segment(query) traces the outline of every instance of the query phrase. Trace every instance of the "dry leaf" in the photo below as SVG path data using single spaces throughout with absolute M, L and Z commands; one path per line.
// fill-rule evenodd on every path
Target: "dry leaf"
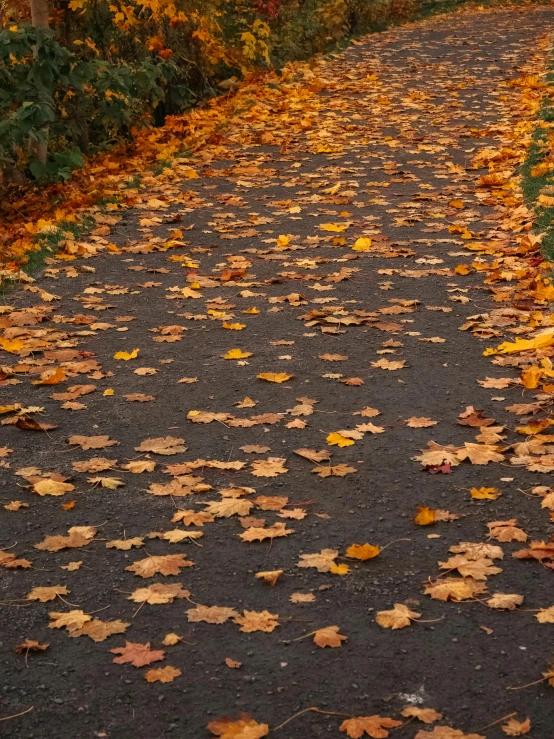
M 106 447 L 115 445 L 120 443 L 114 440 L 110 440 L 109 436 L 105 435 L 95 436 L 77 436 L 70 436 L 67 441 L 71 445 L 75 445 L 79 446 L 84 450 L 105 448 Z
M 150 664 L 153 662 L 163 660 L 165 655 L 164 650 L 152 650 L 149 643 L 143 644 L 126 641 L 125 646 L 116 648 L 110 650 L 111 653 L 121 655 L 114 658 L 113 662 L 117 664 L 122 664 L 129 663 L 136 667 L 142 667 Z
M 58 481 L 51 479 L 42 479 L 33 484 L 32 490 L 42 496 L 50 495 L 53 496 L 61 496 L 68 492 L 72 491 L 76 488 L 72 484 Z
M 166 635 L 161 643 L 165 646 L 173 646 L 181 642 L 183 639 L 182 637 L 172 632 L 167 634 Z
M 331 647 L 333 648 L 342 646 L 342 642 L 347 640 L 347 637 L 339 633 L 340 626 L 330 626 L 318 630 L 314 632 L 313 641 L 320 647 Z
M 139 588 L 132 592 L 128 599 L 138 603 L 159 604 L 171 603 L 176 599 L 185 599 L 190 597 L 190 591 L 184 589 L 181 583 L 164 584 L 160 583 L 156 583 L 144 588 Z
M 408 427 L 415 428 L 425 428 L 433 426 L 439 422 L 434 421 L 427 417 L 419 417 L 413 416 L 405 421 L 405 422 Z
M 71 591 L 68 590 L 66 586 L 60 585 L 54 586 L 36 587 L 26 595 L 27 600 L 37 600 L 44 603 L 55 599 L 59 595 L 68 595 Z
M 288 600 L 292 603 L 308 603 L 315 602 L 317 597 L 312 593 L 292 593 Z
M 501 727 L 505 734 L 511 736 L 521 736 L 529 733 L 531 729 L 530 719 L 528 717 L 522 722 L 514 718 L 510 718 L 507 723 L 502 725 Z
M 477 595 L 482 594 L 486 589 L 485 584 L 478 582 L 472 578 L 446 578 L 431 582 L 425 585 L 424 592 L 435 599 L 443 601 L 459 601 L 472 599 Z
M 250 633 L 250 632 L 261 631 L 268 633 L 272 632 L 279 624 L 278 619 L 278 615 L 270 613 L 266 610 L 260 612 L 244 610 L 242 616 L 239 615 L 233 618 L 233 622 L 241 626 L 240 631 Z
M 259 477 L 275 477 L 281 474 L 288 472 L 288 470 L 284 465 L 286 461 L 286 458 L 270 457 L 266 460 L 256 460 L 251 463 L 252 475 Z
M 171 554 L 162 556 L 151 556 L 135 562 L 131 565 L 125 568 L 125 569 L 141 577 L 146 578 L 151 577 L 158 573 L 165 576 L 180 575 L 181 568 L 192 566 L 194 563 L 186 559 L 187 554 Z
M 133 537 L 135 538 L 120 540 L 112 540 L 106 543 L 106 548 L 114 548 L 127 551 L 134 547 L 138 547 L 143 546 L 144 542 L 143 537 Z
M 295 531 L 294 529 L 287 529 L 285 524 L 278 522 L 269 527 L 263 528 L 252 527 L 239 534 L 241 540 L 247 542 L 262 541 L 268 538 L 272 539 L 289 535 Z
M 178 453 L 185 452 L 186 450 L 183 439 L 168 436 L 166 437 L 153 438 L 144 440 L 138 447 L 135 447 L 135 451 L 142 452 L 149 452 L 161 455 L 172 455 Z
M 202 621 L 213 624 L 222 624 L 226 622 L 230 619 L 234 619 L 239 617 L 239 613 L 231 608 L 214 606 L 208 607 L 201 605 L 197 605 L 194 609 L 190 609 L 186 611 L 189 622 L 198 622 Z
M 269 733 L 269 726 L 266 724 L 260 724 L 246 714 L 242 713 L 237 721 L 225 717 L 209 723 L 207 728 L 213 735 L 223 739 L 261 739 Z
M 359 717 L 344 720 L 340 727 L 340 731 L 344 731 L 350 739 L 359 739 L 365 735 L 377 739 L 386 739 L 389 735 L 388 729 L 394 728 L 401 725 L 403 722 L 377 715 L 373 715 L 368 717 Z
M 403 604 L 396 603 L 392 610 L 376 612 L 376 620 L 379 625 L 385 628 L 398 629 L 406 627 L 410 625 L 412 620 L 417 620 L 422 614 L 413 611 Z
M 263 582 L 271 586 L 275 586 L 279 578 L 283 574 L 284 570 L 276 570 L 272 571 L 264 571 L 256 573 L 255 577 L 258 579 L 263 580 Z
M 220 517 L 229 517 L 233 515 L 244 516 L 248 515 L 254 504 L 249 500 L 238 498 L 225 498 L 224 500 L 211 502 L 206 504 L 205 512 L 211 516 Z
M 322 573 L 331 571 L 334 566 L 336 566 L 335 559 L 338 555 L 338 550 L 324 549 L 321 552 L 313 554 L 301 554 L 297 566 L 303 568 L 313 567 Z
M 164 683 L 171 682 L 177 677 L 182 674 L 180 669 L 169 666 L 162 668 L 150 669 L 145 674 L 145 678 L 149 683 L 156 682 L 160 682 Z
M 285 382 L 293 378 L 294 376 L 293 374 L 281 373 L 267 372 L 265 373 L 261 373 L 257 375 L 257 378 L 266 381 L 280 384 Z
M 522 604 L 524 600 L 523 596 L 516 594 L 493 593 L 491 597 L 487 599 L 486 603 L 488 607 L 495 609 L 510 610 L 515 610 L 517 606 Z
M 411 705 L 406 707 L 402 710 L 401 715 L 407 718 L 416 718 L 424 723 L 432 723 L 443 718 L 442 714 L 430 708 L 421 708 Z
M 380 554 L 381 550 L 380 546 L 376 546 L 366 543 L 362 545 L 354 544 L 348 547 L 346 551 L 346 555 L 351 558 L 363 561 L 374 558 Z
M 68 531 L 68 536 L 46 536 L 44 540 L 38 544 L 34 545 L 34 548 L 45 551 L 56 552 L 66 548 L 78 548 L 86 546 L 92 542 L 96 532 L 95 527 L 79 526 L 73 526 Z
M 27 639 L 23 642 L 15 647 L 15 652 L 19 654 L 25 653 L 26 655 L 30 652 L 34 652 L 45 651 L 49 647 L 48 643 L 44 644 L 40 644 L 38 641 Z
M 118 620 L 107 621 L 105 622 L 99 619 L 93 619 L 84 623 L 82 627 L 69 629 L 69 636 L 75 638 L 82 636 L 87 636 L 95 642 L 103 641 L 113 634 L 124 633 L 131 624 Z

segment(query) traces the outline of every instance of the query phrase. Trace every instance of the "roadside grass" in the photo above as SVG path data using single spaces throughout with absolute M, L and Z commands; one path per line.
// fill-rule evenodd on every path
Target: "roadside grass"
M 533 134 L 533 140 L 529 148 L 526 160 L 522 168 L 522 188 L 527 205 L 535 211 L 535 232 L 543 234 L 541 247 L 542 253 L 545 259 L 550 262 L 554 262 L 554 153 L 553 148 L 554 128 L 554 107 L 553 100 L 546 95 L 537 115 L 538 125 Z M 554 59 L 550 63 L 549 71 L 545 78 L 548 85 L 554 89 Z
M 85 214 L 77 221 L 61 221 L 55 227 L 37 234 L 33 240 L 37 248 L 27 253 L 27 259 L 23 271 L 30 276 L 37 273 L 44 267 L 46 259 L 54 257 L 58 249 L 61 241 L 70 238 L 77 240 L 84 237 L 94 225 L 95 221 L 93 217 Z M 11 279 L 4 276 L 0 281 L 0 295 L 4 297 L 20 285 L 20 280 L 16 277 Z

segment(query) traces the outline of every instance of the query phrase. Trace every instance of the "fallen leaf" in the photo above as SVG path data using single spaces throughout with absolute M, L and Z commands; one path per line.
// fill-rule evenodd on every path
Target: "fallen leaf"
M 36 587 L 26 595 L 27 600 L 37 600 L 44 603 L 56 599 L 57 596 L 62 595 L 68 595 L 71 591 L 68 590 L 66 586 L 60 585 L 52 586 Z
M 257 378 L 266 381 L 280 384 L 285 382 L 293 378 L 294 376 L 293 374 L 281 373 L 267 372 L 265 373 L 261 373 L 257 375 Z
M 190 591 L 184 589 L 181 583 L 164 584 L 160 583 L 156 583 L 144 588 L 139 588 L 132 592 L 128 599 L 138 603 L 159 604 L 171 603 L 176 599 L 185 599 L 190 597 Z
M 126 641 L 125 646 L 116 648 L 110 650 L 111 653 L 121 655 L 114 658 L 113 662 L 117 664 L 122 664 L 129 663 L 136 667 L 142 667 L 150 664 L 153 662 L 163 660 L 165 655 L 164 650 L 152 650 L 149 643 L 143 644 Z
M 381 547 L 366 543 L 362 545 L 358 544 L 354 544 L 348 547 L 346 551 L 346 555 L 351 558 L 363 561 L 377 557 L 381 551 Z
M 314 643 L 323 648 L 326 647 L 330 647 L 334 648 L 342 646 L 342 642 L 347 640 L 347 637 L 339 633 L 340 626 L 329 626 L 315 631 L 313 639 Z
M 229 350 L 224 355 L 220 355 L 225 359 L 244 359 L 252 356 L 252 352 L 245 352 L 238 348 Z
M 263 582 L 271 586 L 275 586 L 278 580 L 284 571 L 282 570 L 276 570 L 272 571 L 264 571 L 256 573 L 255 576 L 258 579 L 263 580 Z
M 278 522 L 271 526 L 264 528 L 252 527 L 239 534 L 241 540 L 247 542 L 262 541 L 268 538 L 272 539 L 289 535 L 296 530 L 291 529 L 287 529 L 285 524 Z
M 531 725 L 529 717 L 522 722 L 514 718 L 510 718 L 507 723 L 502 725 L 501 727 L 505 734 L 511 736 L 521 736 L 529 733 L 531 729 Z
M 167 633 L 162 642 L 163 646 L 173 646 L 181 642 L 184 639 L 178 635 L 174 633 Z
M 75 489 L 74 485 L 69 483 L 61 482 L 51 479 L 42 479 L 33 484 L 32 490 L 42 496 L 50 495 L 55 496 L 60 496 Z
M 238 719 L 234 720 L 225 717 L 209 723 L 207 729 L 215 736 L 220 737 L 220 739 L 261 739 L 269 733 L 269 726 L 266 724 L 261 724 L 257 722 L 249 716 L 243 713 Z
M 141 577 L 146 578 L 151 577 L 158 573 L 165 576 L 180 575 L 181 568 L 192 566 L 194 563 L 186 559 L 187 554 L 171 554 L 160 556 L 151 556 L 135 562 L 131 565 L 125 568 L 125 569 Z
M 105 448 L 106 447 L 115 445 L 119 443 L 117 440 L 112 440 L 106 435 L 102 435 L 98 436 L 70 436 L 67 441 L 71 445 L 75 445 L 79 446 L 84 450 Z
M 321 552 L 312 554 L 301 554 L 297 566 L 303 568 L 314 567 L 320 572 L 330 572 L 335 565 L 335 559 L 338 555 L 338 550 L 326 549 L 322 549 Z
M 164 683 L 171 682 L 177 677 L 182 674 L 180 669 L 169 666 L 162 668 L 150 669 L 145 674 L 145 678 L 149 683 L 156 682 L 160 682 Z
M 142 452 L 149 452 L 161 455 L 172 455 L 178 453 L 185 452 L 186 450 L 183 439 L 168 436 L 166 437 L 153 438 L 144 440 L 138 447 L 135 447 L 135 451 Z
M 386 717 L 382 717 L 378 715 L 373 715 L 366 717 L 358 717 L 344 720 L 340 727 L 340 731 L 344 731 L 352 739 L 358 739 L 366 735 L 375 739 L 386 739 L 389 735 L 388 729 L 394 728 L 401 725 L 403 722 Z
M 419 417 L 413 416 L 405 421 L 405 422 L 408 427 L 415 428 L 425 428 L 433 426 L 439 422 L 434 421 L 427 417 Z
M 240 631 L 248 633 L 258 631 L 262 631 L 268 633 L 272 632 L 279 624 L 278 619 L 278 615 L 270 613 L 266 610 L 260 612 L 244 610 L 242 616 L 238 615 L 234 617 L 233 621 L 241 627 Z
M 443 718 L 442 714 L 430 708 L 421 708 L 411 705 L 406 707 L 402 710 L 401 715 L 407 718 L 416 718 L 424 723 L 432 723 Z
M 34 652 L 45 651 L 49 647 L 48 643 L 44 644 L 40 644 L 38 641 L 27 639 L 23 642 L 15 647 L 15 652 L 19 654 Z
M 140 350 L 136 348 L 131 351 L 132 352 L 121 351 L 114 353 L 114 359 L 119 360 L 123 360 L 127 361 L 133 359 L 137 357 Z
M 491 488 L 484 487 L 479 488 L 471 488 L 470 493 L 472 498 L 477 499 L 486 499 L 495 500 L 501 495 L 501 491 L 496 488 L 490 487 Z
M 193 609 L 186 611 L 189 622 L 198 622 L 202 621 L 213 624 L 222 624 L 226 622 L 230 619 L 234 619 L 239 617 L 239 613 L 235 610 L 231 608 L 214 606 L 208 607 L 202 605 L 198 605 Z
M 354 440 L 347 438 L 340 433 L 335 432 L 329 434 L 326 438 L 327 443 L 330 445 L 336 445 L 342 448 L 348 446 L 355 444 Z
M 275 477 L 288 471 L 288 470 L 284 465 L 286 461 L 286 458 L 270 457 L 266 460 L 254 460 L 251 465 L 253 475 L 259 477 Z
M 413 620 L 417 620 L 422 614 L 413 611 L 403 604 L 396 603 L 392 610 L 376 612 L 376 620 L 379 625 L 385 628 L 398 629 L 409 626 Z
M 110 636 L 114 634 L 124 633 L 131 624 L 118 620 L 107 621 L 105 622 L 99 619 L 92 619 L 83 624 L 83 626 L 75 629 L 68 629 L 70 637 L 76 638 L 82 636 L 87 636 L 95 642 L 103 641 Z

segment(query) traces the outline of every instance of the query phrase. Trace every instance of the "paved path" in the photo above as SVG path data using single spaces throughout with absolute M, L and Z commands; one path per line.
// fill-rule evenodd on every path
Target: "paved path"
M 477 731 L 505 715 L 530 716 L 534 739 L 552 736 L 552 689 L 544 682 L 518 692 L 505 689 L 538 680 L 549 664 L 552 625 L 538 623 L 534 613 L 488 609 L 484 603 L 495 592 L 524 595 L 524 609 L 547 608 L 553 604 L 551 570 L 510 556 L 522 543 L 501 543 L 502 573 L 471 582 L 478 599 L 447 603 L 423 592 L 454 544 L 488 541 L 487 522 L 514 518 L 531 538 L 548 538 L 548 514 L 537 499 L 521 494 L 547 477 L 505 464 L 459 464 L 451 474 L 428 474 L 414 458 L 429 440 L 461 447 L 481 430 L 456 423 L 468 405 L 485 409 L 484 416 L 514 426 L 504 406 L 523 401 L 521 388 L 493 389 L 476 384 L 487 377 L 518 376 L 514 369 L 492 366 L 482 350 L 501 341 L 502 321 L 479 337 L 459 329 L 470 317 L 497 309 L 479 271 L 459 275 L 454 268 L 473 259 L 467 240 L 503 243 L 518 236 L 499 227 L 499 211 L 475 185 L 486 170 L 472 168 L 473 157 L 487 147 L 502 148 L 517 123 L 517 88 L 509 86 L 554 21 L 554 9 L 452 15 L 370 37 L 314 70 L 267 105 L 261 98 L 224 135 L 228 159 L 199 158 L 187 164 L 156 180 L 144 176 L 134 209 L 99 220 L 96 241 L 109 240 L 121 250 L 87 260 L 57 261 L 33 286 L 6 299 L 11 308 L 0 315 L 8 345 L 2 403 L 44 408 L 3 427 L 1 509 L 4 551 L 32 562 L 32 567 L 1 568 L 2 606 L 0 717 L 34 710 L 0 724 L 0 736 L 31 738 L 208 737 L 207 723 L 244 712 L 279 736 L 295 739 L 336 736 L 344 718 L 378 715 L 402 722 L 405 706 L 432 708 L 444 716 L 433 725 L 414 719 L 390 735 L 410 739 L 437 725 L 498 739 L 501 725 Z M 165 651 L 164 659 L 140 668 L 112 661 L 126 641 Z M 404 603 L 425 622 L 394 630 L 378 625 L 375 615 Z M 419 506 L 450 511 L 460 518 L 425 527 L 412 522 Z M 319 647 L 307 634 L 333 625 L 347 638 L 339 647 Z M 365 562 L 346 556 L 348 546 L 367 543 L 387 549 Z M 24 600 L 35 587 L 65 586 L 52 601 Z M 170 683 L 147 682 L 145 673 L 170 666 L 180 671 Z M 501 488 L 498 500 L 472 500 L 471 487 Z M 14 648 L 28 639 L 50 644 L 46 651 L 16 654 Z M 58 368 L 59 385 L 32 385 L 39 373 Z M 58 426 L 45 432 L 24 429 L 28 418 Z M 264 727 L 234 734 L 216 728 L 223 736 L 262 737 Z M 292 375 L 279 384 L 257 378 L 265 372 Z M 138 561 L 155 573 L 145 578 L 127 569 Z M 339 715 L 305 712 L 277 730 L 286 719 L 310 706 Z M 274 587 L 255 574 L 283 570 Z M 117 360 L 113 355 L 139 348 L 137 358 Z M 224 360 L 233 348 L 252 355 Z M 462 737 L 437 730 L 430 737 Z M 234 609 L 207 612 L 196 605 Z

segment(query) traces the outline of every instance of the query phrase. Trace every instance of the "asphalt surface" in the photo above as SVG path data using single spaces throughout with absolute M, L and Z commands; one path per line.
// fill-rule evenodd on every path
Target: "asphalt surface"
M 546 681 L 515 692 L 506 689 L 539 680 L 551 657 L 551 624 L 538 623 L 531 610 L 554 604 L 551 569 L 511 557 L 519 542 L 503 543 L 502 572 L 486 580 L 486 592 L 520 593 L 526 600 L 521 612 L 488 609 L 481 600 L 443 602 L 423 594 L 423 584 L 438 574 L 452 544 L 488 541 L 487 522 L 515 518 L 531 539 L 543 539 L 552 533 L 548 513 L 525 491 L 549 477 L 506 464 L 459 464 L 451 474 L 428 474 L 414 458 L 429 441 L 458 445 L 473 441 L 477 430 L 456 423 L 467 405 L 482 409 L 499 424 L 514 424 L 504 406 L 523 401 L 522 388 L 488 389 L 476 383 L 486 377 L 517 376 L 513 369 L 493 366 L 481 352 L 501 339 L 459 330 L 468 318 L 496 307 L 480 272 L 458 275 L 453 268 L 472 259 L 451 224 L 466 224 L 477 240 L 497 237 L 494 209 L 475 196 L 475 183 L 484 171 L 470 168 L 477 150 L 502 146 L 502 136 L 517 124 L 506 81 L 516 78 L 554 22 L 553 8 L 449 16 L 372 36 L 317 68 L 288 103 L 273 110 L 257 105 L 226 134 L 227 158 L 190 162 L 198 177 L 190 180 L 180 172 L 143 180 L 135 208 L 107 213 L 121 219 L 98 234 L 121 249 L 74 261 L 57 261 L 33 284 L 40 292 L 20 290 L 6 298 L 5 318 L 35 306 L 46 320 L 28 328 L 47 350 L 2 355 L 2 366 L 16 367 L 1 389 L 1 403 L 44 408 L 32 417 L 58 426 L 44 433 L 3 425 L 0 444 L 14 450 L 2 458 L 0 501 L 28 503 L 17 511 L 0 509 L 2 548 L 32 561 L 32 568 L 0 569 L 2 600 L 0 718 L 31 711 L 0 723 L 0 736 L 30 739 L 109 737 L 208 737 L 207 723 L 244 712 L 286 739 L 338 736 L 342 716 L 307 712 L 276 730 L 290 716 L 309 707 L 351 716 L 379 715 L 399 720 L 406 705 L 434 708 L 444 715 L 436 724 L 496 739 L 505 736 L 496 720 L 510 714 L 530 718 L 533 739 L 554 737 L 554 692 Z M 235 515 L 192 527 L 170 522 L 177 507 L 200 512 L 230 486 L 255 488 L 255 496 L 287 496 L 286 510 L 303 509 L 307 516 L 297 520 L 254 506 L 248 515 L 295 530 L 287 536 L 251 543 L 238 538 L 246 530 Z M 196 604 L 278 614 L 279 626 L 269 633 L 240 631 L 237 623 L 190 622 L 185 612 Z M 149 485 L 172 482 L 164 467 L 201 459 L 246 462 L 240 470 L 200 467 L 187 471 L 212 488 L 180 497 L 148 494 Z M 101 642 L 49 627 L 49 613 L 74 609 L 131 625 Z M 146 556 L 185 553 L 195 564 L 176 575 L 141 578 L 125 568 Z M 182 583 L 192 599 L 139 607 L 128 594 L 153 583 Z M 114 663 L 111 651 L 127 641 L 165 650 L 165 659 L 143 668 Z M 48 535 L 64 535 L 71 526 L 98 527 L 89 545 L 52 552 L 33 548 Z M 393 631 L 376 624 L 375 614 L 405 602 L 426 622 Z M 293 452 L 300 447 L 331 452 L 331 465 L 345 464 L 356 470 L 344 476 L 318 477 L 310 461 Z M 338 549 L 337 563 L 351 567 L 345 576 L 297 566 L 301 555 Z M 46 473 L 58 473 L 76 488 L 63 496 L 37 495 L 29 486 Z M 385 428 L 341 448 L 325 442 L 329 434 L 368 422 Z M 135 450 L 144 440 L 168 436 L 185 440 L 186 451 L 169 456 Z M 347 638 L 339 648 L 321 648 L 302 635 L 335 624 Z M 71 411 L 50 396 L 76 384 L 94 384 L 95 390 L 74 400 L 87 408 Z M 460 518 L 423 527 L 412 522 L 419 506 L 449 510 Z M 119 444 L 87 451 L 66 441 L 71 436 L 107 435 Z M 25 600 L 32 588 L 65 585 L 70 593 L 46 603 Z M 272 477 L 254 476 L 251 461 L 281 458 L 287 471 Z M 348 559 L 346 548 L 366 543 L 388 548 L 367 562 Z M 72 464 L 94 456 L 119 461 L 111 470 L 78 472 Z M 69 378 L 57 385 L 31 385 L 38 372 L 61 365 Z M 175 529 L 201 531 L 203 538 L 175 543 L 146 535 Z M 171 683 L 146 682 L 145 671 L 170 665 L 182 671 Z M 390 735 L 410 739 L 433 726 L 412 720 Z M 497 500 L 472 500 L 468 489 L 486 485 L 503 490 Z M 126 551 L 105 547 L 107 541 L 144 536 L 143 546 Z M 120 466 L 138 458 L 156 461 L 154 471 L 134 474 Z M 49 644 L 47 651 L 25 655 L 13 650 L 27 638 Z M 192 423 L 190 410 L 230 415 L 208 423 Z M 263 414 L 285 414 L 244 428 L 233 421 Z M 305 396 L 316 401 L 309 416 L 289 413 Z M 96 476 L 120 479 L 125 485 L 111 490 L 88 480 Z M 284 570 L 274 587 L 262 583 L 256 572 Z M 404 422 L 415 415 L 439 422 L 432 427 L 410 428 Z M 281 385 L 256 378 L 267 372 L 294 375 Z M 234 347 L 253 354 L 240 361 L 221 358 Z M 406 362 L 397 370 L 371 366 L 381 359 Z M 369 252 L 351 249 L 358 238 L 372 238 Z M 176 229 L 185 245 L 162 248 Z M 313 602 L 291 603 L 291 594 L 314 594 Z M 136 359 L 116 360 L 115 352 L 140 350 Z M 174 647 L 161 645 L 169 632 L 183 637 Z M 147 402 L 129 402 L 124 394 L 155 396 Z M 369 406 L 381 411 L 372 418 L 354 414 Z M 78 375 L 72 362 L 96 361 Z M 241 451 L 246 444 L 270 448 L 263 453 Z M 257 402 L 254 407 L 236 408 L 246 396 Z M 242 330 L 224 329 L 223 322 L 245 324 Z M 61 567 L 77 560 L 83 564 L 73 572 Z M 326 353 L 348 358 L 332 361 L 318 358 Z M 49 354 L 74 349 L 74 358 Z M 220 282 L 223 269 L 239 273 Z M 186 286 L 201 297 L 183 297 Z M 45 301 L 41 289 L 60 298 Z M 243 664 L 228 668 L 226 657 Z

